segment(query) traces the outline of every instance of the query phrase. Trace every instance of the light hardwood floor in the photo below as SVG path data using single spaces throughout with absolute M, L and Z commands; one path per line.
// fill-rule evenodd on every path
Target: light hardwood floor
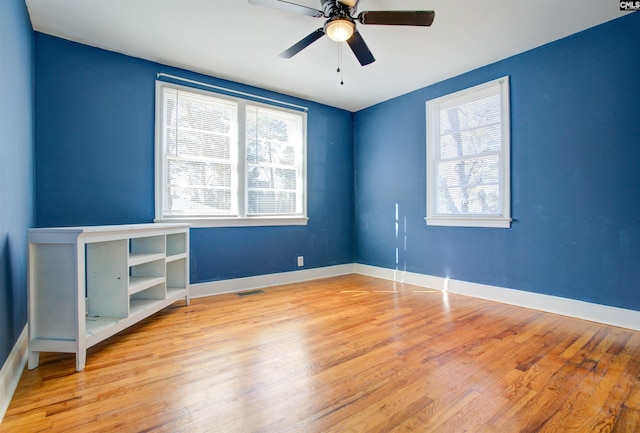
M 72 354 L 42 354 L 39 368 L 25 371 L 0 428 L 0 432 L 312 432 L 531 432 L 640 432 L 640 333 L 618 328 L 357 275 L 345 276 L 265 289 L 265 294 L 243 297 L 231 295 L 194 299 L 189 307 L 180 302 L 89 350 L 86 369 L 76 373 Z

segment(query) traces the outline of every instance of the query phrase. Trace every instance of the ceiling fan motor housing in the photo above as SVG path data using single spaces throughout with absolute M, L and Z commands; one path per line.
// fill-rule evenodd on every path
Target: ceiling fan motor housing
M 336 0 L 321 0 L 323 10 L 325 17 L 330 18 L 338 18 L 336 17 L 346 18 L 350 19 L 351 13 L 352 12 L 350 7 Z

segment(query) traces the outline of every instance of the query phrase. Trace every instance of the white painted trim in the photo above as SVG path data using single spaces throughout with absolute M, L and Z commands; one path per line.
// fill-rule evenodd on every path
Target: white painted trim
M 554 296 L 458 280 L 360 264 L 355 264 L 355 272 L 361 274 L 414 285 L 503 303 L 566 316 L 640 331 L 640 311 L 620 308 Z
M 0 370 L 0 424 L 3 419 L 19 381 L 27 361 L 28 337 L 28 328 L 26 324 L 23 330 L 7 359 Z
M 154 149 L 155 172 L 154 177 L 155 212 L 154 223 L 169 223 L 184 222 L 196 227 L 236 227 L 259 226 L 302 226 L 308 224 L 307 207 L 307 145 L 308 119 L 306 107 L 298 106 L 292 110 L 292 105 L 285 102 L 265 103 L 265 98 L 256 97 L 249 99 L 239 97 L 237 92 L 227 90 L 224 94 L 197 87 L 187 86 L 169 81 L 155 80 L 155 118 Z M 227 215 L 199 215 L 195 214 L 177 215 L 164 215 L 164 203 L 167 181 L 167 156 L 164 151 L 165 132 L 163 128 L 166 118 L 164 102 L 169 92 L 200 95 L 208 100 L 210 104 L 224 103 L 233 113 L 234 123 L 231 133 L 232 144 L 229 160 L 231 164 L 231 187 L 232 203 Z M 300 133 L 299 140 L 292 136 L 290 144 L 294 144 L 296 179 L 296 214 L 278 215 L 248 215 L 248 191 L 246 183 L 248 170 L 248 162 L 244 156 L 246 144 L 246 109 L 250 106 L 262 107 L 288 117 L 297 124 Z M 198 83 L 199 85 L 221 89 L 220 87 Z M 170 78 L 185 81 L 172 75 Z
M 239 227 L 258 226 L 262 227 L 271 226 L 298 226 L 307 225 L 309 217 L 304 216 L 275 216 L 271 217 L 248 217 L 244 218 L 234 217 L 224 218 L 220 217 L 202 218 L 173 218 L 155 219 L 154 223 L 172 223 L 184 221 L 188 222 L 193 227 Z
M 510 190 L 510 150 L 511 146 L 510 137 L 510 93 L 509 75 L 500 78 L 426 101 L 426 159 L 427 175 L 426 204 L 427 204 L 425 221 L 428 226 L 450 226 L 500 228 L 510 228 L 512 221 L 511 217 Z M 501 198 L 501 209 L 499 214 L 460 214 L 438 213 L 437 168 L 442 159 L 439 154 L 440 132 L 440 111 L 497 94 L 500 94 L 501 106 L 501 150 L 491 153 L 500 157 L 500 167 L 499 186 Z
M 438 216 L 433 216 L 431 217 L 425 217 L 427 225 L 434 226 L 472 227 L 485 228 L 510 228 L 512 220 L 511 218 L 505 218 L 489 216 L 485 217 L 477 216 L 469 217 L 459 216 L 461 217 Z
M 193 85 L 201 86 L 243 97 L 246 97 L 253 100 L 263 101 L 269 104 L 273 104 L 278 106 L 282 106 L 306 112 L 308 111 L 308 107 L 294 104 L 283 101 L 262 96 L 236 90 L 206 83 L 189 79 L 186 78 L 160 72 L 156 74 L 156 79 L 165 78 L 184 82 Z
M 354 273 L 354 264 L 339 265 L 287 272 L 232 279 L 204 283 L 190 284 L 190 294 L 191 298 L 195 298 L 262 288 L 279 285 L 306 281 Z

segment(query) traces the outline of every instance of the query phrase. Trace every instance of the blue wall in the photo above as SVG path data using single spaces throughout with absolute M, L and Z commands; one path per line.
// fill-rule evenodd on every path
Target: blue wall
M 153 217 L 153 159 L 154 79 L 157 72 L 174 74 L 309 106 L 308 181 L 310 222 L 307 226 L 192 229 L 192 279 L 193 283 L 295 270 L 295 255 L 304 254 L 307 268 L 355 262 L 524 290 L 640 310 L 640 200 L 640 122 L 636 120 L 640 105 L 637 78 L 640 72 L 640 46 L 635 42 L 640 31 L 640 14 L 629 14 L 623 18 L 352 114 L 345 111 L 97 49 L 36 33 L 36 221 L 39 226 L 150 222 Z M 512 118 L 512 229 L 427 227 L 425 223 L 425 100 L 506 75 L 510 75 Z
M 27 229 L 33 225 L 33 195 L 34 191 L 33 174 L 33 35 L 24 0 L 0 1 L 0 368 L 4 363 L 27 322 Z
M 356 261 L 360 263 L 571 298 L 602 304 L 640 310 L 640 109 L 640 13 L 634 13 L 550 44 L 360 111 L 355 116 L 356 194 Z M 426 203 L 425 101 L 506 75 L 510 76 L 511 89 L 512 227 L 508 229 L 427 227 L 424 220 Z M 398 209 L 399 230 L 396 237 L 396 205 Z
M 162 72 L 273 98 L 308 107 L 308 226 L 279 227 L 207 228 L 192 229 L 191 246 L 191 283 L 297 270 L 296 255 L 305 255 L 305 269 L 354 261 L 353 114 L 346 111 L 130 57 L 75 43 L 35 32 L 36 90 L 36 222 L 39 227 L 139 223 L 152 222 L 154 215 L 154 115 L 156 73 Z

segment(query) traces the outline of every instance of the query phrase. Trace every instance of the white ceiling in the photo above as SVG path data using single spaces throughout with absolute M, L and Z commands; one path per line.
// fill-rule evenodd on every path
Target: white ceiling
M 291 59 L 281 59 L 278 54 L 322 25 L 325 20 L 249 4 L 247 0 L 26 0 L 33 27 L 37 31 L 117 52 L 276 91 L 345 109 L 355 111 L 561 38 L 621 16 L 617 1 L 607 0 L 360 0 L 359 10 L 435 10 L 435 19 L 432 27 L 411 27 L 358 25 L 358 29 L 376 58 L 375 63 L 361 67 L 348 47 L 343 43 L 343 86 L 337 72 L 339 44 L 323 37 Z M 320 0 L 289 0 L 318 9 L 322 8 Z

